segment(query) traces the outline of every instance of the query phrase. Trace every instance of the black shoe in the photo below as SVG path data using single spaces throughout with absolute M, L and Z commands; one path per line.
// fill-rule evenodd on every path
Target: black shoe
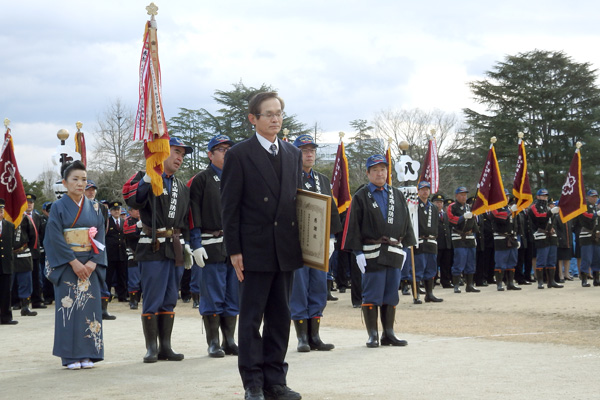
M 274 385 L 264 389 L 264 398 L 267 400 L 298 400 L 302 399 L 302 396 L 285 385 Z
M 48 307 L 42 302 L 35 302 L 37 303 L 33 303 L 32 306 L 33 309 L 45 309 Z
M 182 298 L 182 302 L 185 303 L 189 303 L 191 301 L 191 297 L 184 297 L 186 298 Z
M 346 293 L 346 287 L 339 287 L 339 293 Z
M 264 397 L 262 388 L 258 387 L 250 387 L 245 390 L 245 395 L 244 399 L 247 400 L 265 400 L 265 397 Z
M 11 321 L 4 321 L 0 322 L 0 324 L 5 325 L 14 325 L 18 324 L 18 321 L 14 320 L 9 320 Z

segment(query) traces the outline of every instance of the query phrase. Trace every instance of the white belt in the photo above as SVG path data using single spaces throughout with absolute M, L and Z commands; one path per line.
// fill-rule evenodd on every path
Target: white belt
M 452 240 L 462 240 L 462 236 L 458 234 L 453 233 L 452 236 Z M 475 239 L 474 235 L 466 235 L 464 239 Z
M 375 251 L 377 252 L 367 253 L 364 254 L 366 260 L 367 259 L 371 259 L 379 257 L 380 253 L 380 251 Z
M 437 241 L 432 239 L 419 239 L 418 242 L 419 244 L 426 243 L 432 243 L 437 245 Z
M 217 237 L 211 236 L 213 235 L 208 235 L 208 236 L 210 239 L 205 240 L 204 238 L 202 241 L 202 245 L 209 245 L 223 242 L 223 236 Z M 203 237 L 205 236 L 203 235 L 202 235 Z
M 593 235 L 590 233 L 583 233 L 583 232 L 579 234 L 580 238 L 585 238 L 590 237 Z
M 152 243 L 152 239 L 151 237 L 147 237 L 142 236 L 137 243 L 150 244 Z M 155 239 L 160 243 L 165 243 L 165 240 L 168 238 L 162 237 Z M 185 244 L 185 240 L 181 238 L 180 239 L 180 243 Z
M 382 246 L 381 245 L 379 242 L 378 244 L 364 245 L 362 247 L 364 252 L 365 251 L 373 251 L 378 249 Z
M 31 254 L 30 252 L 28 253 L 21 253 L 16 255 L 16 258 L 27 258 L 27 257 L 31 258 Z

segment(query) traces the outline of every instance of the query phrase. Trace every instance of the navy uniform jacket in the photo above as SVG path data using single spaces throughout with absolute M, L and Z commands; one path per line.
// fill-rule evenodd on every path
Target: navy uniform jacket
M 119 218 L 119 227 L 115 222 L 111 214 L 108 218 L 107 229 L 105 237 L 107 252 L 107 257 L 109 261 L 127 261 L 126 245 L 124 231 L 124 225 L 125 221 L 123 218 Z
M 212 165 L 209 165 L 205 170 L 198 173 L 187 184 L 190 189 L 190 217 L 191 239 L 191 246 L 194 250 L 203 245 L 209 257 L 205 260 L 207 264 L 222 263 L 226 261 L 227 253 L 226 255 L 223 237 L 223 229 L 221 211 L 220 186 L 221 180 Z
M 37 236 L 33 225 L 27 216 L 23 216 L 22 221 L 19 227 L 14 230 L 14 241 L 13 245 L 14 251 L 14 272 L 23 272 L 32 271 L 33 267 L 32 261 L 31 250 L 36 246 Z
M 595 206 L 587 201 L 587 210 L 582 214 L 576 217 L 575 222 L 577 226 L 579 234 L 579 242 L 581 246 L 595 244 L 598 242 L 595 239 L 599 228 L 598 223 L 599 218 L 596 213 Z
M 452 229 L 452 242 L 454 248 L 476 248 L 475 233 L 479 232 L 479 228 L 477 224 L 477 219 L 474 214 L 471 219 L 465 220 L 463 216 L 467 210 L 468 207 L 465 203 L 464 205 L 457 202 L 453 202 L 447 207 L 449 223 Z
M 541 200 L 536 200 L 531 206 L 529 210 L 529 215 L 531 222 L 533 232 L 535 247 L 538 248 L 542 248 L 550 246 L 556 246 L 558 242 L 556 233 L 553 227 L 552 220 L 552 214 L 547 205 L 547 201 Z
M 418 202 L 418 240 L 419 246 L 414 249 L 415 254 L 427 253 L 432 254 L 437 254 L 438 245 L 437 244 L 437 240 L 439 217 L 439 212 L 436 206 L 429 201 L 426 204 L 419 199 Z
M 5 274 L 13 274 L 13 254 L 14 228 L 14 224 L 4 219 L 0 222 L 2 225 L 2 229 L 0 237 L 0 273 Z
M 394 205 L 390 204 L 388 196 L 388 214 L 393 211 L 393 224 L 383 218 L 382 212 L 376 204 L 369 190 L 369 186 L 365 185 L 355 193 L 352 199 L 347 218 L 342 247 L 347 250 L 364 252 L 367 263 L 366 271 L 371 272 L 383 269 L 387 267 L 402 268 L 405 256 L 400 253 L 404 248 L 415 245 L 416 241 L 412 226 L 406 201 L 401 191 L 388 185 L 388 190 L 393 191 L 394 199 Z M 400 241 L 401 246 L 386 243 L 384 238 Z
M 493 233 L 494 246 L 495 250 L 501 250 L 517 249 L 516 226 L 516 220 L 513 218 L 512 213 L 506 205 L 505 207 L 491 211 L 492 217 L 491 221 Z
M 262 147 L 256 135 L 235 145 L 226 153 L 221 185 L 222 218 L 226 251 L 229 256 L 241 253 L 243 257 L 243 264 L 246 271 L 260 272 L 267 271 L 290 271 L 303 267 L 296 213 L 296 190 L 301 187 L 301 179 L 302 163 L 300 150 L 291 144 L 278 139 L 279 148 L 278 157 L 274 158 L 280 162 L 281 176 L 288 177 L 292 176 L 296 179 L 285 179 L 279 183 L 279 179 L 268 152 Z
M 181 254 L 177 255 L 183 261 L 184 241 L 189 241 L 189 224 L 188 220 L 189 208 L 189 189 L 182 181 L 174 176 L 168 180 L 163 173 L 163 194 L 155 196 L 149 183 L 142 183 L 148 190 L 146 198 L 138 199 L 138 190 L 145 172 L 141 170 L 131 178 L 123 187 L 123 196 L 128 205 L 139 209 L 142 222 L 147 228 L 152 228 L 152 216 L 154 211 L 156 219 L 156 229 L 181 229 Z M 151 241 L 152 234 L 141 233 L 136 250 L 136 261 L 159 261 L 167 259 L 176 259 L 173 244 L 173 238 L 158 238 L 159 246 L 158 251 L 154 251 Z M 153 202 L 156 207 L 153 211 Z

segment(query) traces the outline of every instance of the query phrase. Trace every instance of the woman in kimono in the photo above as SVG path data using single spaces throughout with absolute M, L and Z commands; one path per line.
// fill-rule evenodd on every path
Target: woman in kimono
M 100 288 L 105 278 L 107 261 L 104 249 L 104 232 L 102 211 L 97 204 L 87 199 L 84 195 L 87 179 L 85 167 L 79 160 L 63 166 L 62 170 L 63 184 L 68 192 L 53 204 L 46 228 L 44 243 L 46 251 L 46 276 L 54 285 L 56 303 L 55 332 L 53 355 L 61 357 L 62 365 L 69 369 L 92 368 L 95 362 L 103 360 L 104 350 L 102 327 L 102 314 Z

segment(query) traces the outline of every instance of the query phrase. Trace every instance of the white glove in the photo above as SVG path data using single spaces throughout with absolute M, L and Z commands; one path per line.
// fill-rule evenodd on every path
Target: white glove
M 151 178 L 147 173 L 142 177 L 143 181 L 147 183 L 151 183 Z
M 520 249 L 521 245 L 521 242 L 519 241 L 517 241 L 517 249 Z
M 205 266 L 205 260 L 209 258 L 208 257 L 207 253 L 203 246 L 199 248 L 194 250 L 193 253 L 194 260 L 197 265 L 202 268 Z
M 599 217 L 600 215 L 600 210 L 596 211 L 596 213 Z
M 519 207 L 515 204 L 514 204 L 510 207 L 510 211 L 513 212 L 517 212 L 518 208 Z
M 560 210 L 560 208 L 555 206 L 555 207 L 551 209 L 551 212 L 554 214 L 558 214 Z
M 467 212 L 463 215 L 464 219 L 468 220 L 472 218 L 473 216 L 472 212 Z
M 363 275 L 364 274 L 366 270 L 365 268 L 367 264 L 366 259 L 364 254 L 360 254 L 356 256 L 357 265 Z
M 136 226 L 141 229 L 143 227 L 143 223 L 142 223 L 141 219 L 137 221 Z
M 335 250 L 335 242 L 336 242 L 335 238 L 330 238 L 329 245 L 329 257 L 330 259 L 332 255 Z
M 191 269 L 192 265 L 193 265 L 192 252 L 190 247 L 189 244 L 185 244 L 184 249 L 184 265 L 185 269 Z

